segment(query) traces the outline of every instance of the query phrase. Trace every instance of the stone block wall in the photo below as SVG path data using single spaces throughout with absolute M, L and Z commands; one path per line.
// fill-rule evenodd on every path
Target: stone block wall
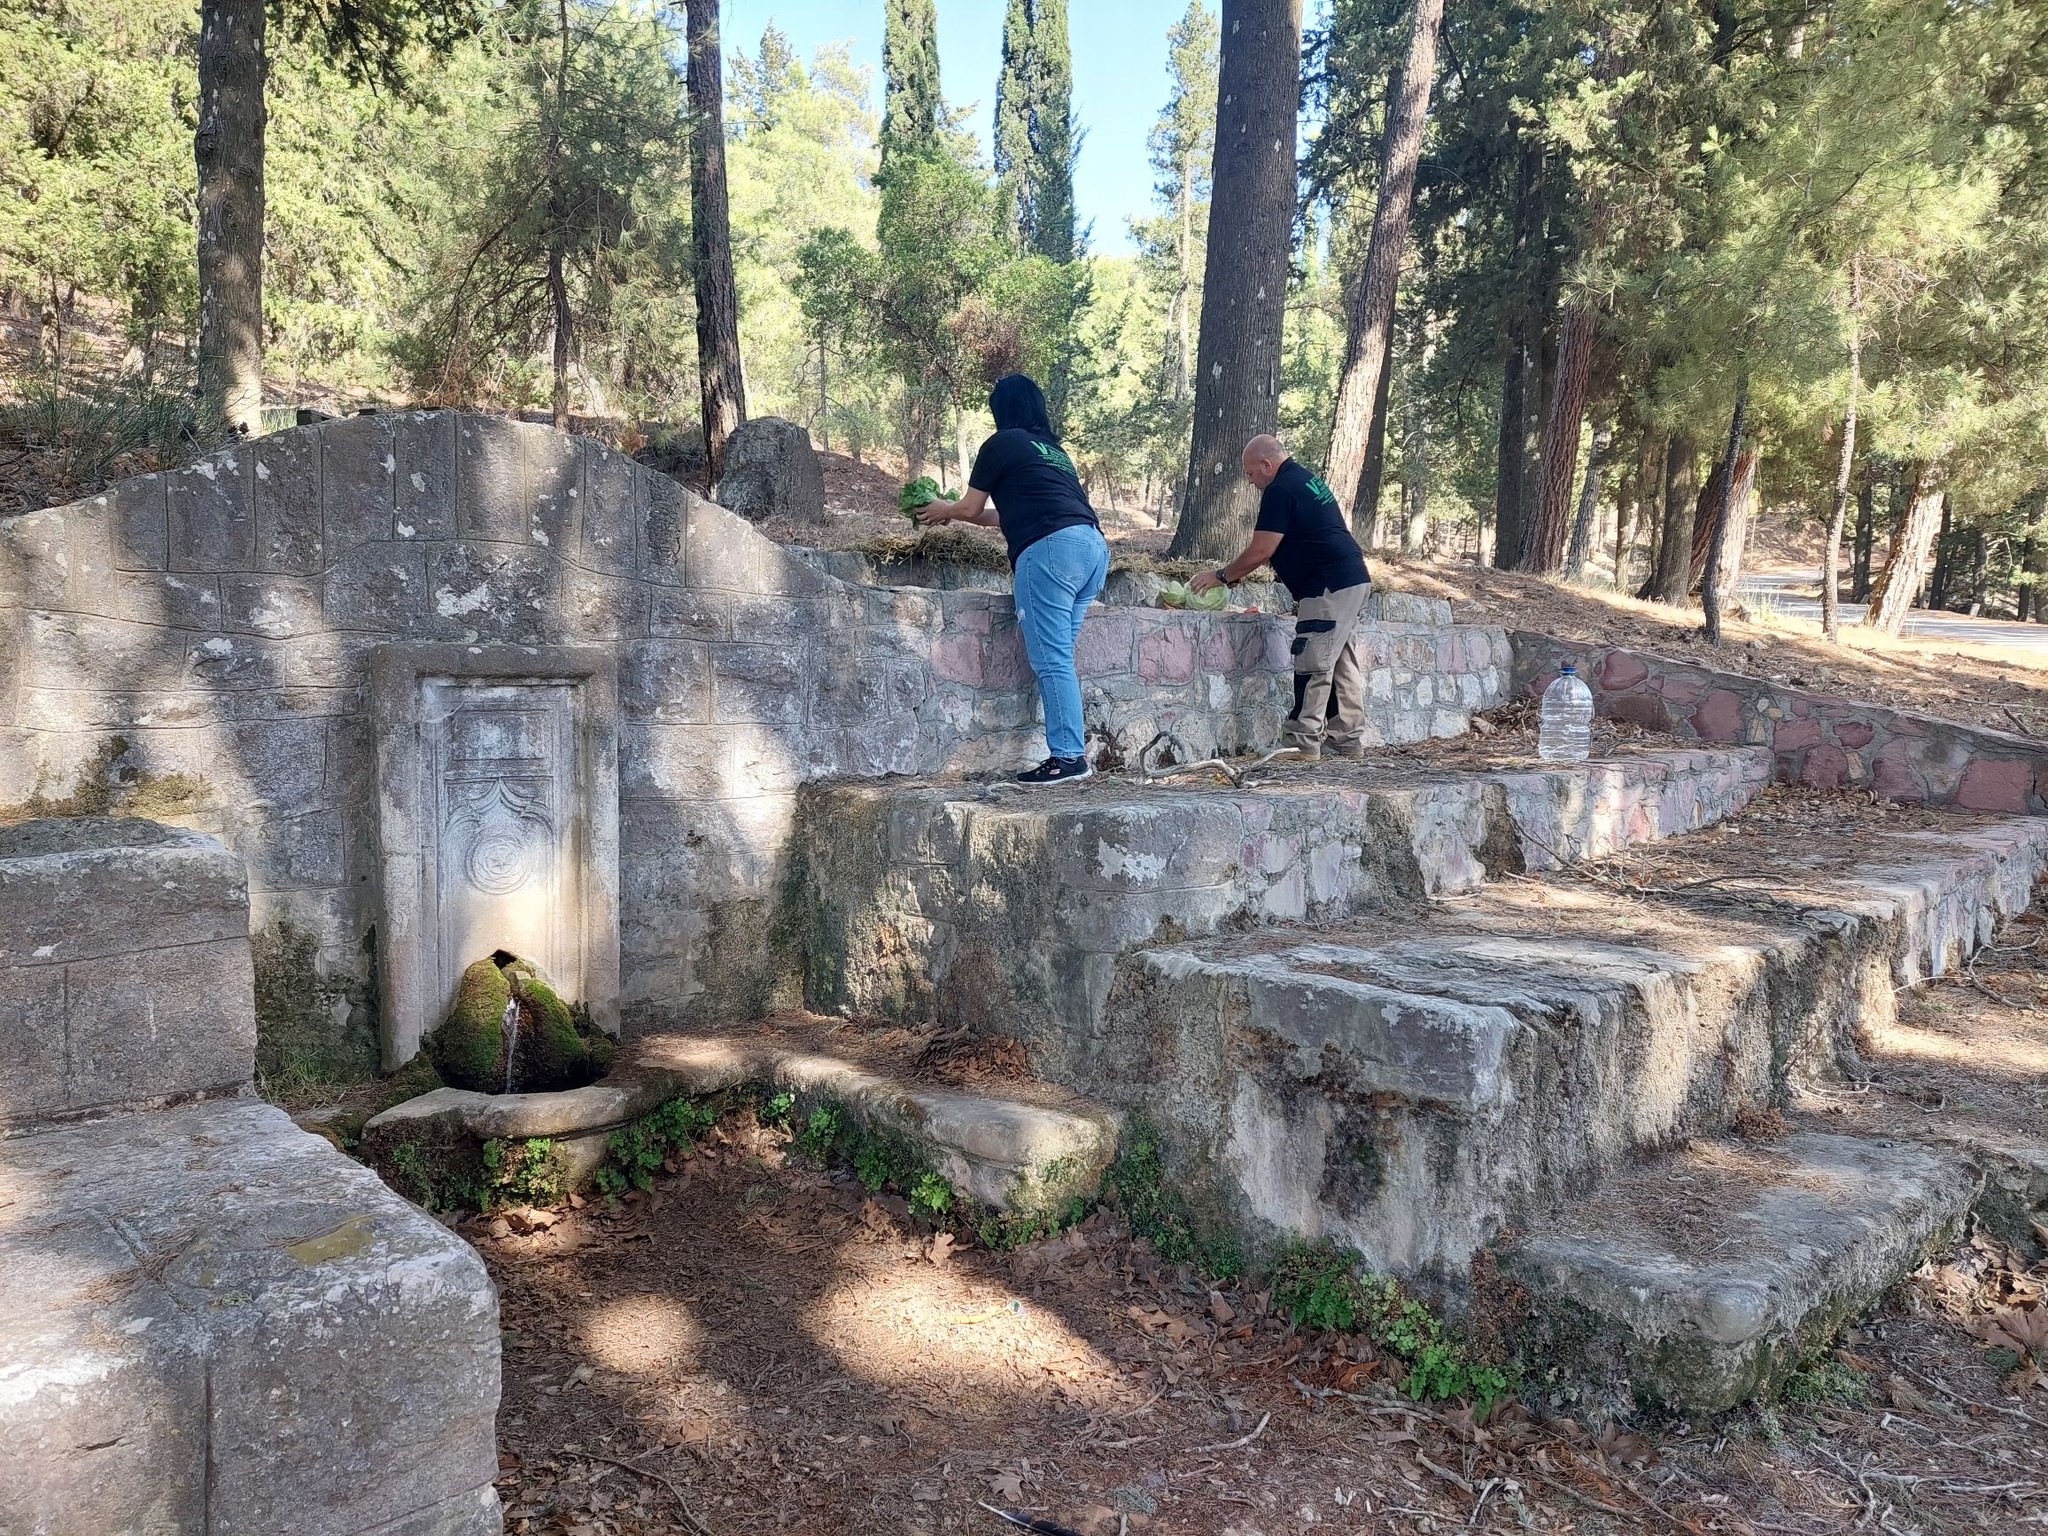
M 0 830 L 0 1135 L 38 1122 L 79 1118 L 239 1090 L 251 1077 L 256 1041 L 247 895 L 242 865 L 213 839 L 138 818 L 43 819 Z
M 1515 693 L 1539 695 L 1562 663 L 1572 662 L 1593 691 L 1597 713 L 1707 743 L 1745 743 L 1772 747 L 1774 780 L 1823 788 L 1859 787 L 1896 801 L 1967 811 L 2006 814 L 2048 814 L 2048 743 L 1618 647 L 1512 632 Z
M 290 923 L 312 934 L 324 973 L 370 992 L 379 909 L 377 749 L 367 695 L 371 656 L 394 643 L 480 647 L 603 645 L 617 654 L 621 1001 L 628 1030 L 683 1018 L 741 1016 L 768 1004 L 781 972 L 772 945 L 779 877 L 800 785 L 822 778 L 972 770 L 1033 761 L 1043 749 L 1034 687 L 1009 598 L 995 593 L 856 588 L 813 569 L 723 510 L 598 443 L 498 418 L 443 412 L 354 417 L 236 444 L 180 471 L 138 477 L 79 503 L 0 521 L 0 805 L 65 792 L 99 767 L 117 781 L 176 776 L 193 792 L 186 822 L 220 836 L 247 864 L 252 921 Z M 1290 697 L 1291 619 L 1098 609 L 1083 636 L 1081 666 L 1092 728 L 1137 748 L 1163 727 L 1195 754 L 1271 743 Z M 1390 742 L 1463 730 L 1466 712 L 1504 697 L 1510 656 L 1503 633 L 1413 623 L 1380 626 L 1372 685 L 1375 719 Z

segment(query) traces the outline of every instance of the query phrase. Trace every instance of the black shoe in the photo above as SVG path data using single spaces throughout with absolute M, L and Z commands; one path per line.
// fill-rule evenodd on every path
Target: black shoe
M 1038 767 L 1017 775 L 1007 782 L 1034 787 L 1068 783 L 1092 777 L 1094 772 L 1092 766 L 1085 757 L 1064 758 L 1048 757 Z

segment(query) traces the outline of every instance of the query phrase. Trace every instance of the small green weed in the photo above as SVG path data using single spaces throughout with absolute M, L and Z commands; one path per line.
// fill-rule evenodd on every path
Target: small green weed
M 892 1189 L 903 1195 L 915 1213 L 937 1224 L 953 1214 L 958 1197 L 949 1182 L 932 1167 L 924 1150 L 909 1138 L 889 1132 L 875 1132 L 853 1124 L 841 1105 L 827 1104 L 815 1108 L 796 1138 L 796 1150 L 812 1161 L 825 1166 L 839 1161 L 849 1165 L 862 1186 L 872 1194 Z
M 1834 1356 L 1820 1355 L 1805 1360 L 1786 1377 L 1781 1390 L 1785 1400 L 1795 1404 L 1812 1405 L 1830 1402 L 1853 1404 L 1862 1402 L 1866 1395 L 1866 1379 L 1861 1373 Z
M 1467 1348 L 1449 1335 L 1440 1318 L 1392 1279 L 1359 1273 L 1356 1257 L 1327 1242 L 1295 1244 L 1282 1254 L 1271 1275 L 1274 1307 L 1288 1314 L 1298 1326 L 1316 1330 L 1363 1334 L 1406 1366 L 1406 1388 L 1412 1399 L 1467 1398 L 1487 1404 L 1508 1396 L 1514 1386 L 1507 1370 L 1475 1360 Z
M 795 1095 L 787 1090 L 767 1097 L 762 1101 L 758 1116 L 764 1124 L 779 1126 L 789 1124 L 795 1105 Z
M 487 1207 L 488 1181 L 475 1166 L 473 1153 L 464 1157 L 452 1146 L 409 1139 L 393 1144 L 383 1158 L 399 1191 L 427 1210 L 480 1210 Z
M 1133 1233 L 1146 1239 L 1167 1262 L 1193 1264 L 1215 1280 L 1226 1281 L 1242 1276 L 1246 1267 L 1242 1249 L 1233 1235 L 1211 1230 L 1196 1218 L 1184 1198 L 1168 1179 L 1162 1144 L 1152 1127 L 1132 1125 L 1122 1150 L 1104 1178 L 1104 1197 L 1123 1211 Z
M 629 1188 L 651 1190 L 655 1174 L 673 1151 L 692 1145 L 718 1119 L 715 1107 L 685 1098 L 671 1099 L 639 1120 L 612 1133 L 607 1144 L 608 1160 L 594 1175 L 595 1186 L 609 1199 L 616 1199 Z
M 486 1208 L 509 1205 L 552 1206 L 567 1194 L 567 1181 L 555 1143 L 547 1137 L 519 1140 L 489 1140 L 483 1146 L 484 1181 L 487 1191 Z
M 1005 1215 L 990 1211 L 976 1225 L 976 1236 L 982 1246 L 993 1251 L 1009 1251 L 1055 1235 L 1084 1221 L 1091 1212 L 1090 1201 L 1075 1195 L 1062 1208 L 1014 1215 Z

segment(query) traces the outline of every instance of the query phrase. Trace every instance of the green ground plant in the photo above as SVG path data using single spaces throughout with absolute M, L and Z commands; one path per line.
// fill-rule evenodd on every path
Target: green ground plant
M 1302 1328 L 1364 1335 L 1406 1367 L 1406 1390 L 1414 1400 L 1464 1398 L 1487 1404 L 1506 1398 L 1515 1387 L 1510 1371 L 1475 1359 L 1469 1347 L 1452 1336 L 1436 1313 L 1390 1278 L 1362 1273 L 1357 1256 L 1326 1242 L 1292 1244 L 1277 1259 L 1271 1273 L 1273 1305 Z
M 1192 1264 L 1219 1282 L 1236 1279 L 1246 1272 L 1244 1249 L 1234 1236 L 1197 1216 L 1184 1196 L 1169 1179 L 1162 1144 L 1155 1129 L 1140 1122 L 1131 1124 L 1119 1154 L 1103 1181 L 1103 1200 L 1123 1213 L 1134 1235 L 1145 1238 L 1167 1262 Z
M 547 1138 L 486 1141 L 482 1150 L 486 1189 L 485 1210 L 505 1206 L 550 1206 L 559 1202 L 569 1192 L 567 1176 L 554 1140 Z
M 933 1168 L 925 1151 L 907 1136 L 867 1129 L 852 1122 L 841 1105 L 827 1103 L 814 1109 L 795 1139 L 799 1153 L 822 1166 L 841 1162 L 850 1166 L 865 1190 L 872 1194 L 894 1189 L 906 1199 L 913 1213 L 938 1225 L 948 1222 L 961 1205 L 951 1183 Z
M 633 1123 L 614 1132 L 608 1140 L 608 1158 L 593 1177 L 598 1190 L 613 1201 L 630 1189 L 651 1190 L 654 1175 L 673 1152 L 693 1146 L 719 1118 L 719 1108 L 711 1102 L 676 1097 Z

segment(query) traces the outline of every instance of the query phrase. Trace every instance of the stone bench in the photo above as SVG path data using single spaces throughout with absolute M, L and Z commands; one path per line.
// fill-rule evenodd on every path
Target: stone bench
M 0 1526 L 68 1536 L 131 1531 L 257 1536 L 458 1536 L 499 1531 L 494 1426 L 500 1379 L 495 1294 L 475 1252 L 364 1169 L 248 1093 L 255 1039 L 246 893 L 240 864 L 211 839 L 141 821 L 82 818 L 0 830 L 0 1273 Z

